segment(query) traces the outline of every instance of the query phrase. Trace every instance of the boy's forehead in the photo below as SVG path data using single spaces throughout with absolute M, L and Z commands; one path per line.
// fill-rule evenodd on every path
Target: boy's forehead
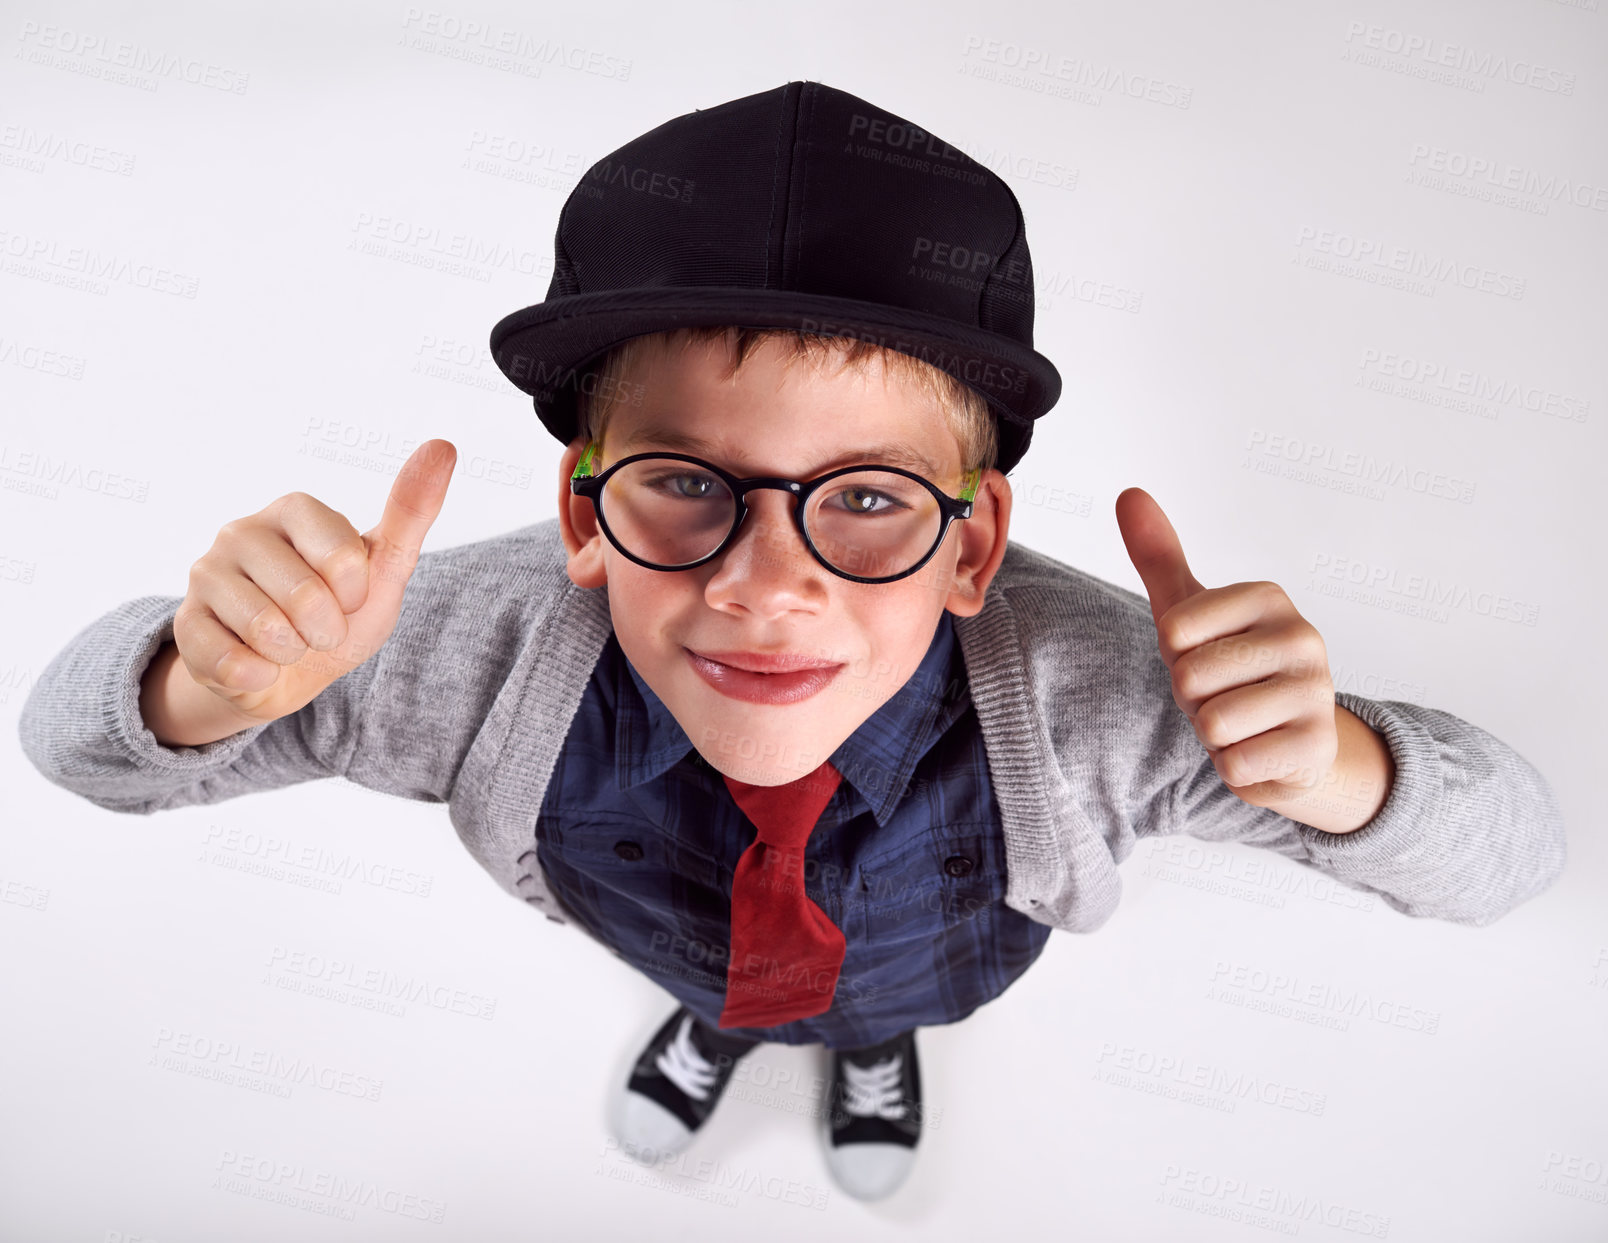
M 929 438 L 918 439 L 896 435 L 812 435 L 809 440 L 810 457 L 818 471 L 865 461 L 899 466 L 933 478 L 941 478 L 955 468 L 941 461 L 945 446 L 954 450 L 948 456 L 958 461 L 959 447 L 951 431 L 945 431 L 949 446 L 931 444 Z M 681 427 L 675 418 L 651 414 L 621 430 L 623 436 L 614 456 L 664 449 L 692 454 L 717 462 L 747 457 L 748 445 L 740 427 L 712 427 L 709 434 L 701 435 Z
M 609 424 L 610 457 L 660 449 L 683 452 L 717 461 L 746 458 L 752 447 L 751 429 L 735 414 L 696 400 L 704 383 L 727 385 L 731 352 L 715 342 L 706 350 L 695 345 L 669 350 L 661 340 L 652 360 L 643 360 L 659 382 L 646 384 L 641 403 L 619 404 Z M 932 395 L 897 373 L 882 372 L 882 383 L 867 384 L 867 376 L 855 368 L 828 363 L 821 373 L 828 388 L 840 388 L 837 400 L 854 401 L 864 410 L 864 427 L 845 433 L 817 423 L 810 432 L 810 455 L 821 470 L 862 460 L 900 466 L 936 479 L 958 469 L 961 445 Z M 808 359 L 789 359 L 785 371 L 788 376 L 814 372 Z M 751 353 L 743 369 L 757 378 L 761 369 Z M 882 389 L 898 398 L 890 403 L 870 395 Z

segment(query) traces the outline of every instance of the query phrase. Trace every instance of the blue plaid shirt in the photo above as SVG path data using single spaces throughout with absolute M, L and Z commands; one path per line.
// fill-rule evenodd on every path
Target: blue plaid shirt
M 1004 905 L 1006 869 L 999 815 L 962 655 L 946 611 L 921 664 L 906 684 L 828 757 L 844 776 L 805 848 L 805 891 L 845 934 L 846 952 L 832 1006 L 822 1014 L 767 1028 L 735 1028 L 728 1031 L 764 1041 L 853 1049 L 876 1044 L 914 1028 L 955 1022 L 1000 994 L 1038 957 L 1052 929 Z M 537 855 L 553 893 L 576 919 L 626 961 L 652 977 L 710 1026 L 716 1026 L 725 1000 L 733 868 L 755 835 L 717 771 L 698 754 L 679 723 L 626 659 L 611 634 L 588 684 L 544 795 L 536 826 Z

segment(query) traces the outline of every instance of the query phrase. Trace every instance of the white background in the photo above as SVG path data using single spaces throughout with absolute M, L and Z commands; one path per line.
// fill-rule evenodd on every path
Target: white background
M 1608 20 L 1597 0 L 1411 4 L 919 4 L 518 6 L 474 0 L 444 10 L 393 5 L 5 5 L 0 13 L 0 698 L 4 704 L 0 1233 L 6 1240 L 411 1239 L 848 1237 L 1190 1239 L 1594 1240 L 1608 1238 L 1608 907 L 1600 824 L 1603 378 Z M 808 1115 L 819 1050 L 762 1049 L 681 1166 L 638 1180 L 604 1130 L 606 1090 L 670 1005 L 655 984 L 501 894 L 460 847 L 444 810 L 332 781 L 146 818 L 109 814 L 45 782 L 16 747 L 16 712 L 49 659 L 83 626 L 132 596 L 184 593 L 187 571 L 224 522 L 307 490 L 368 528 L 402 460 L 433 435 L 457 444 L 459 471 L 426 549 L 466 543 L 553 516 L 560 448 L 488 358 L 491 324 L 546 295 L 559 207 L 589 164 L 665 119 L 803 78 L 825 81 L 915 122 L 1004 175 L 1024 206 L 1040 291 L 1036 339 L 1066 383 L 1013 479 L 1015 540 L 1138 591 L 1113 517 L 1114 496 L 1137 483 L 1161 502 L 1203 584 L 1274 579 L 1325 637 L 1338 689 L 1433 705 L 1492 731 L 1540 768 L 1564 806 L 1571 863 L 1554 888 L 1483 930 L 1414 919 L 1249 848 L 1139 850 L 1119 913 L 1094 936 L 1059 935 L 1016 988 L 960 1025 L 922 1033 L 931 1125 L 909 1184 L 871 1208 L 832 1189 Z M 398 1017 L 264 983 L 276 956 L 299 952 L 420 977 L 495 1004 L 489 1021 L 418 1002 Z M 255 873 L 272 839 L 430 878 L 428 897 L 347 879 L 336 893 Z M 1370 1012 L 1280 1015 L 1207 997 L 1234 971 L 1367 995 Z M 302 1083 L 280 1096 L 192 1073 L 263 1055 L 310 1061 L 379 1088 L 375 1101 Z M 315 1190 L 294 1205 L 259 1196 L 336 1179 L 446 1206 L 440 1225 L 372 1204 L 339 1219 Z M 193 288 L 187 297 L 116 276 L 74 288 L 73 250 Z M 1389 262 L 1335 263 L 1360 248 L 1463 275 L 1392 288 Z M 501 256 L 466 276 L 440 270 L 455 237 Z M 118 44 L 179 71 L 115 80 Z M 1434 1034 L 1368 1017 L 1395 1010 L 1434 1016 Z M 1409 584 L 1426 580 L 1452 600 L 1426 613 Z M 526 48 L 494 66 L 483 49 L 504 36 Z M 390 227 L 418 240 L 363 252 Z

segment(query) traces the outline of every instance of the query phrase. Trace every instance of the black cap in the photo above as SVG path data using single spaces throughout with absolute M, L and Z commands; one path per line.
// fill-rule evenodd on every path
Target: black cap
M 817 82 L 801 81 L 673 118 L 623 146 L 590 167 L 564 203 L 556 232 L 554 272 L 545 301 L 508 315 L 491 330 L 490 350 L 501 371 L 533 400 L 540 421 L 565 445 L 576 436 L 576 392 L 595 380 L 595 365 L 609 348 L 631 337 L 675 328 L 726 324 L 786 328 L 866 339 L 928 362 L 963 381 L 986 399 L 997 418 L 1000 471 L 1009 471 L 1027 450 L 1034 422 L 1058 400 L 1062 381 L 1052 362 L 1033 349 L 1034 285 L 1022 211 L 1010 187 L 991 170 L 916 125 L 852 95 Z

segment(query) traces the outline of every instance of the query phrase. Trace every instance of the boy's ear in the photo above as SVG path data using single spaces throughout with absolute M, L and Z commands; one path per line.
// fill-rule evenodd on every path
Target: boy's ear
M 562 539 L 568 552 L 567 572 L 572 582 L 583 588 L 596 588 L 607 584 L 603 550 L 604 537 L 597 523 L 595 510 L 591 499 L 571 494 L 570 479 L 588 442 L 585 437 L 576 437 L 567 447 L 561 460 L 559 474 L 558 515 Z
M 1001 471 L 991 469 L 983 473 L 970 518 L 955 522 L 952 529 L 958 528 L 960 548 L 945 606 L 948 611 L 959 616 L 973 616 L 982 610 L 987 590 L 1007 551 L 1012 495 L 1009 481 Z

